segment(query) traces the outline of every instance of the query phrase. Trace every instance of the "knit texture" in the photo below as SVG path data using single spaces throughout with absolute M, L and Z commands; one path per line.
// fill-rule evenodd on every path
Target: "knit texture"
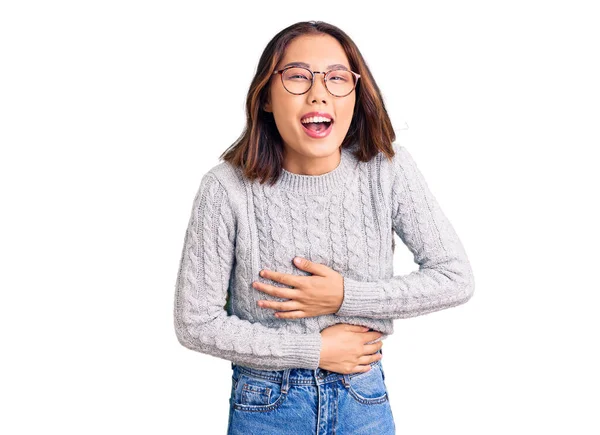
M 474 292 L 474 276 L 463 245 L 429 188 L 411 155 L 404 146 L 393 144 L 395 155 L 391 161 L 381 153 L 367 162 L 360 162 L 353 154 L 355 146 L 342 149 L 340 164 L 330 172 L 315 176 L 295 174 L 283 169 L 281 177 L 274 186 L 246 179 L 240 170 L 224 161 L 210 169 L 202 178 L 196 195 L 184 240 L 175 292 L 174 322 L 177 339 L 184 347 L 243 365 L 264 370 L 281 370 L 287 368 L 318 368 L 322 343 L 320 331 L 333 324 L 348 323 L 367 326 L 383 333 L 380 341 L 394 332 L 393 320 L 421 315 L 459 305 L 469 300 Z M 257 300 L 286 301 L 253 288 L 252 281 L 258 281 L 281 287 L 286 285 L 258 276 L 262 269 L 297 275 L 310 275 L 293 265 L 292 260 L 296 255 L 332 268 L 344 277 L 344 296 L 342 305 L 335 314 L 296 319 L 279 319 L 273 316 L 274 310 L 257 306 Z M 420 269 L 405 275 L 393 275 L 394 233 L 398 236 L 412 253 Z

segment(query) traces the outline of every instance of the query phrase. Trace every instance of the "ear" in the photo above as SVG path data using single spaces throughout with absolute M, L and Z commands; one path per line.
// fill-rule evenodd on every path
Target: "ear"
M 270 97 L 267 97 L 267 102 L 265 102 L 263 106 L 263 110 L 266 112 L 272 112 L 272 108 L 270 100 Z
M 267 91 L 266 101 L 263 105 L 263 110 L 266 112 L 272 112 L 271 97 L 270 93 L 271 91 L 269 88 Z

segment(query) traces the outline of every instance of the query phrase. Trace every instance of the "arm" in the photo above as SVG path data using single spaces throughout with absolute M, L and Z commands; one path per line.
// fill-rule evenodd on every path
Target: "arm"
M 180 343 L 187 348 L 240 364 L 266 370 L 281 370 L 287 368 L 305 368 L 316 369 L 320 360 L 321 336 L 319 332 L 309 334 L 291 333 L 241 319 L 234 315 L 229 316 L 225 308 L 231 274 L 235 260 L 236 224 L 234 215 L 225 190 L 214 174 L 208 173 L 203 177 L 196 195 L 184 242 L 176 285 L 174 309 L 174 324 L 177 337 Z
M 363 282 L 344 277 L 344 299 L 340 308 L 336 314 L 342 316 L 359 316 L 383 319 L 408 318 L 452 307 L 467 302 L 474 292 L 474 279 L 471 267 L 462 243 L 434 197 L 411 155 L 403 146 L 395 146 L 391 192 L 392 201 L 391 206 L 393 229 L 413 254 L 415 262 L 419 265 L 419 270 L 404 276 L 397 275 L 387 279 L 381 279 L 371 282 Z

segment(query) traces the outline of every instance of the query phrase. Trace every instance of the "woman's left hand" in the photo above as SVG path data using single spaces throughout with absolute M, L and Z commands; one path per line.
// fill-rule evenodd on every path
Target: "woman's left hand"
M 258 301 L 259 306 L 276 310 L 275 317 L 280 318 L 297 318 L 318 316 L 337 312 L 343 302 L 343 276 L 334 270 L 322 264 L 312 262 L 300 257 L 296 257 L 293 262 L 299 269 L 309 272 L 312 276 L 303 276 L 293 275 L 266 270 L 261 271 L 260 276 L 295 288 L 278 287 L 256 281 L 252 283 L 253 288 L 273 296 L 291 300 L 282 302 L 267 300 Z

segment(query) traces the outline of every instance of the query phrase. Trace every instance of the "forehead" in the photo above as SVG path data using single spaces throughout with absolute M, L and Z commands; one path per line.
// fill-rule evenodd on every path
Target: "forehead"
M 324 69 L 331 65 L 340 64 L 350 68 L 348 59 L 342 46 L 336 39 L 329 35 L 302 35 L 291 41 L 286 48 L 284 55 L 279 64 L 278 69 L 290 62 L 303 62 L 308 64 L 313 70 Z

